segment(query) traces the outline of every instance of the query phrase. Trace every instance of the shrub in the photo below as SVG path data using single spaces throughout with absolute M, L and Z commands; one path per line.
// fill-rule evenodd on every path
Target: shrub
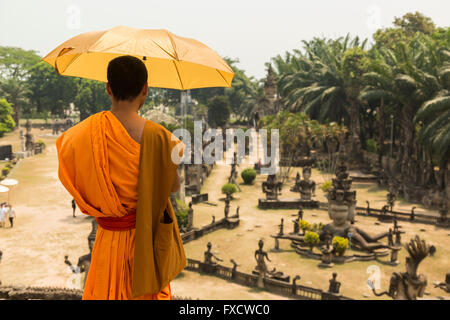
M 348 248 L 349 246 L 349 242 L 347 238 L 341 237 L 337 237 L 337 236 L 333 238 L 332 243 L 333 246 L 335 251 L 339 256 L 343 256 L 345 252 Z
M 304 242 L 310 246 L 311 252 L 315 244 L 318 244 L 320 241 L 319 236 L 316 232 L 310 231 L 306 232 L 306 233 L 304 237 Z
M 221 190 L 223 194 L 228 194 L 230 195 L 238 191 L 238 190 L 235 184 L 229 183 L 223 185 Z
M 320 188 L 324 193 L 327 193 L 330 189 L 332 186 L 332 181 L 327 181 L 321 185 Z
M 177 222 L 179 226 L 183 226 L 187 225 L 187 220 L 189 207 L 182 201 L 178 199 L 176 199 L 176 201 L 178 209 L 176 212 L 176 214 Z
M 241 173 L 241 176 L 244 181 L 245 184 L 252 184 L 256 177 L 256 172 L 255 170 L 251 168 L 246 168 L 248 169 L 244 169 Z
M 44 150 L 46 146 L 46 145 L 44 141 L 42 140 L 38 140 L 34 143 L 37 145 L 43 146 L 42 147 Z
M 311 229 L 311 225 L 308 221 L 304 220 L 299 220 L 298 223 L 300 229 L 304 231 L 303 232 L 304 234 L 306 230 L 310 230 Z
M 2 170 L 2 174 L 3 176 L 7 176 L 9 173 L 11 169 L 7 167 L 4 167 Z
M 11 162 L 7 162 L 5 166 L 7 168 L 12 169 L 13 168 L 13 164 Z
M 379 148 L 377 142 L 373 139 L 367 139 L 366 144 L 367 151 L 373 153 L 377 153 Z

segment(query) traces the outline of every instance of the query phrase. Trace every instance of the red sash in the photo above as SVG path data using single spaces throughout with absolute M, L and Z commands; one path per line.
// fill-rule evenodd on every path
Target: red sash
M 136 212 L 132 212 L 132 213 L 126 215 L 122 217 L 97 217 L 96 220 L 99 226 L 104 229 L 106 230 L 115 231 L 124 231 L 131 230 L 136 228 Z

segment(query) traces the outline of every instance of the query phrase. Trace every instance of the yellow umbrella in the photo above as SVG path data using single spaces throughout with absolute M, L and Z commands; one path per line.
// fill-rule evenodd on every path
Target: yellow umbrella
M 213 50 L 204 44 L 196 40 L 175 35 L 166 30 L 155 30 L 137 29 L 123 26 L 119 26 L 105 31 L 93 31 L 78 35 L 65 42 L 49 53 L 43 60 L 53 66 L 59 74 L 84 78 L 107 82 L 107 67 L 110 60 L 122 55 L 131 55 L 143 60 L 149 72 L 148 86 L 153 87 L 169 88 L 183 90 L 208 87 L 230 87 L 234 74 L 232 70 L 222 58 Z

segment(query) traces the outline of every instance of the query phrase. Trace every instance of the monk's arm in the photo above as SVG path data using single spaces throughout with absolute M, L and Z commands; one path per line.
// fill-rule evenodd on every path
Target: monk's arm
M 180 178 L 177 170 L 175 177 L 174 178 L 174 179 L 171 190 L 171 192 L 177 192 L 179 190 L 180 186 Z

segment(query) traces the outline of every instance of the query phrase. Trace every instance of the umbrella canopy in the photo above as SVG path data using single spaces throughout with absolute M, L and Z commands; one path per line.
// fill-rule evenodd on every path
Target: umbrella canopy
M 1 181 L 0 180 L 0 184 L 6 186 L 13 186 L 18 184 L 18 181 L 14 179 L 5 179 Z
M 0 193 L 8 192 L 9 190 L 9 188 L 5 186 L 1 186 L 0 184 Z
M 183 90 L 208 87 L 230 87 L 234 74 L 232 70 L 222 58 L 213 50 L 204 44 L 196 40 L 175 35 L 166 30 L 155 30 L 137 29 L 123 26 L 119 26 L 105 31 L 94 31 L 81 34 L 68 40 L 49 53 L 43 60 L 53 66 L 60 75 L 73 76 L 107 82 L 107 67 L 109 62 L 116 57 L 124 55 L 131 55 L 141 59 L 147 67 L 149 76 L 148 83 L 150 87 L 169 88 Z

